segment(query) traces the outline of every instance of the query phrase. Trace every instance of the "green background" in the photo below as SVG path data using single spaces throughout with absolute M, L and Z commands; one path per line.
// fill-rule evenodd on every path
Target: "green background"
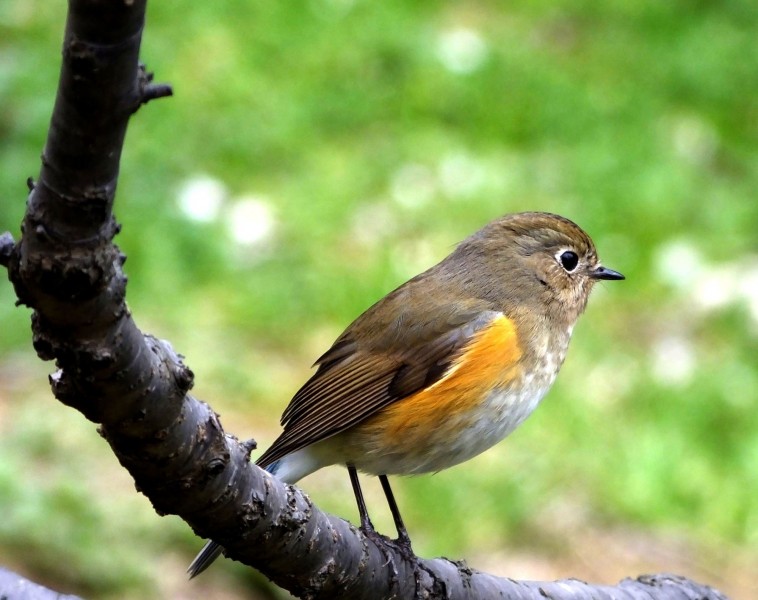
M 474 567 L 517 578 L 548 579 L 573 576 L 606 583 L 645 572 L 673 571 L 714 585 L 740 599 L 758 595 L 752 575 L 758 559 L 758 6 L 753 0 L 653 0 L 468 2 L 363 0 L 168 2 L 152 0 L 141 55 L 158 80 L 172 82 L 176 97 L 143 107 L 129 126 L 115 211 L 124 228 L 117 241 L 128 256 L 128 302 L 141 329 L 171 341 L 197 375 L 195 393 L 214 407 L 228 431 L 268 447 L 278 433 L 278 415 L 309 374 L 309 366 L 351 320 L 382 295 L 448 253 L 456 242 L 500 214 L 524 210 L 555 211 L 580 223 L 594 238 L 604 263 L 627 274 L 627 281 L 598 286 L 578 327 L 564 369 L 540 410 L 503 444 L 466 464 L 432 476 L 398 479 L 394 486 L 416 550 L 422 555 L 464 558 Z M 177 517 L 158 518 L 88 421 L 51 398 L 46 377 L 54 366 L 40 363 L 31 349 L 28 310 L 15 307 L 12 287 L 0 286 L 0 562 L 58 590 L 105 598 L 171 597 L 258 598 L 278 594 L 251 571 L 225 560 L 194 582 L 185 582 L 184 568 L 201 544 Z M 0 4 L 0 229 L 18 235 L 29 176 L 36 176 L 57 83 L 65 2 L 3 0 Z M 336 467 L 316 473 L 300 483 L 320 506 L 355 522 L 356 514 L 345 471 Z M 367 482 L 370 510 L 380 531 L 393 531 L 376 482 Z M 187 199 L 200 196 L 205 217 L 193 217 Z

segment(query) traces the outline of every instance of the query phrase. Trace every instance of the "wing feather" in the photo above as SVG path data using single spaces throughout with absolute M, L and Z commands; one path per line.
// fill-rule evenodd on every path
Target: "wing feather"
M 424 315 L 423 324 L 420 329 L 425 335 L 421 336 L 418 331 L 403 335 L 397 332 L 408 330 L 407 314 L 398 318 L 398 330 L 386 332 L 390 341 L 379 348 L 362 348 L 357 339 L 351 338 L 352 325 L 317 362 L 319 369 L 295 395 L 282 416 L 284 430 L 271 447 L 256 462 L 265 467 L 288 454 L 337 434 L 359 423 L 391 403 L 411 395 L 442 378 L 473 335 L 493 319 L 501 315 L 498 311 L 484 309 L 480 304 L 462 306 L 441 304 Z

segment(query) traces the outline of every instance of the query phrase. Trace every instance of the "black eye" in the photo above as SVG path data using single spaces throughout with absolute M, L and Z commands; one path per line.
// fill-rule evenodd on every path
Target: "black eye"
M 567 250 L 560 254 L 559 259 L 563 267 L 567 272 L 571 272 L 577 267 L 579 259 L 577 254 L 573 251 Z

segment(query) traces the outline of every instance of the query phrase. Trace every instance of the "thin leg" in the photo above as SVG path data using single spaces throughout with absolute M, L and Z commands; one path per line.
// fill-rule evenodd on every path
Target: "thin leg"
M 387 559 L 386 565 L 391 565 L 393 582 L 397 582 L 397 569 L 395 565 L 393 557 L 387 546 L 389 540 L 377 532 L 374 528 L 369 518 L 367 509 L 358 478 L 357 471 L 354 465 L 348 464 L 347 467 L 351 483 L 358 506 L 361 524 L 361 529 L 366 537 L 374 542 Z M 394 510 L 397 510 L 396 505 Z
M 398 544 L 410 553 L 412 553 L 410 538 L 405 527 L 392 491 L 388 479 L 386 475 L 379 475 L 379 479 L 386 497 L 398 534 Z
M 370 520 L 367 509 L 358 478 L 356 467 L 348 463 L 347 468 L 358 507 L 361 526 L 361 529 L 365 532 L 375 532 L 373 525 Z

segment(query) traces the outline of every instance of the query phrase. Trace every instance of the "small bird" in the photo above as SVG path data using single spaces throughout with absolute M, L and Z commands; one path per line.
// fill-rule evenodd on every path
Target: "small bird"
M 290 484 L 323 467 L 334 464 L 346 464 L 358 505 L 362 529 L 369 538 L 380 539 L 371 524 L 357 477 L 357 471 L 379 476 L 398 532 L 397 545 L 410 554 L 410 541 L 386 476 L 435 472 L 471 459 L 505 438 L 532 413 L 553 383 L 564 360 L 574 325 L 586 306 L 591 289 L 598 280 L 622 280 L 625 276 L 600 264 L 592 239 L 572 221 L 550 213 L 526 212 L 501 216 L 461 242 L 451 254 L 434 266 L 395 289 L 358 317 L 316 362 L 317 371 L 294 396 L 282 416 L 283 432 L 255 463 Z M 211 540 L 188 568 L 191 578 L 206 569 L 224 549 Z

